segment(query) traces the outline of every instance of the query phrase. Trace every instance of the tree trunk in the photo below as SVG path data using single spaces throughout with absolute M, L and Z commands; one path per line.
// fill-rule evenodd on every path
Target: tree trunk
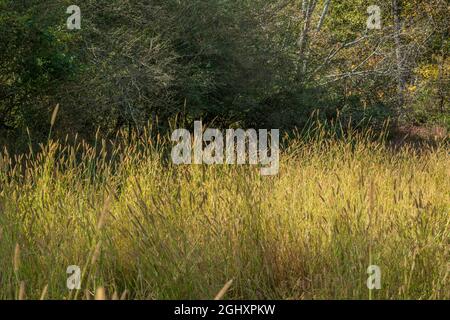
M 331 0 L 327 0 L 324 5 L 323 11 L 318 24 L 317 28 L 317 32 L 319 32 L 320 31 L 326 16 L 328 12 L 329 7 Z
M 396 74 L 398 89 L 398 99 L 397 120 L 404 116 L 404 111 L 405 97 L 404 95 L 406 86 L 405 73 L 403 58 L 402 46 L 401 35 L 401 6 L 402 8 L 401 0 L 392 0 L 392 6 L 394 22 L 394 38 L 395 44 L 396 66 Z
M 303 76 L 306 72 L 307 66 L 307 55 L 308 51 L 309 35 L 312 17 L 314 11 L 318 0 L 310 0 L 308 1 L 303 1 L 302 9 L 304 18 L 302 32 L 298 41 L 299 51 L 299 57 L 302 61 L 302 69 L 301 73 Z
M 439 110 L 443 115 L 445 112 L 445 108 L 446 92 L 445 88 L 446 84 L 444 72 L 444 68 L 446 60 L 446 55 L 447 57 L 446 51 L 442 47 L 441 54 L 441 60 L 439 64 L 438 83 L 439 106 Z M 444 44 L 444 39 L 442 39 L 442 43 Z

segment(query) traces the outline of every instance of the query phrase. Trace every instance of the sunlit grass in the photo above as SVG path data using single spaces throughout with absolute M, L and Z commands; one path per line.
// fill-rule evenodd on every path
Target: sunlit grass
M 172 166 L 167 157 L 168 143 L 162 138 L 151 138 L 147 132 L 130 144 L 99 141 L 95 147 L 82 143 L 52 142 L 23 156 L 11 158 L 5 149 L 0 156 L 0 299 L 26 298 L 83 299 L 103 296 L 119 298 L 126 289 L 128 299 L 213 299 L 229 280 L 234 280 L 228 290 L 220 293 L 225 299 L 369 299 L 449 299 L 450 223 L 450 158 L 447 145 L 419 151 L 406 147 L 393 151 L 379 139 L 371 140 L 368 134 L 349 134 L 342 138 L 328 137 L 320 130 L 307 140 L 293 138 L 282 152 L 279 176 L 262 177 L 255 166 Z M 382 289 L 368 293 L 366 271 L 369 265 L 379 265 L 382 271 Z M 79 265 L 83 271 L 82 288 L 79 292 L 67 290 L 68 265 Z

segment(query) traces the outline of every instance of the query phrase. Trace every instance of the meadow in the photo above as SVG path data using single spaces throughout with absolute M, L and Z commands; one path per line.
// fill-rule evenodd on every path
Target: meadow
M 408 145 L 394 148 L 387 143 L 383 135 L 377 137 L 368 131 L 347 130 L 338 136 L 318 127 L 306 136 L 292 137 L 282 145 L 279 175 L 271 177 L 261 176 L 257 166 L 239 165 L 172 165 L 168 157 L 170 145 L 166 138 L 146 132 L 127 141 L 119 137 L 112 142 L 99 139 L 93 146 L 81 141 L 52 140 L 22 155 L 11 156 L 5 148 L 0 154 L 0 299 L 211 299 L 215 297 L 226 299 L 450 299 L 449 265 L 450 255 L 450 156 L 445 142 L 421 149 Z M 81 266 L 81 290 L 68 290 L 66 269 L 72 265 Z M 369 265 L 379 266 L 382 273 L 381 289 L 370 291 L 366 286 Z

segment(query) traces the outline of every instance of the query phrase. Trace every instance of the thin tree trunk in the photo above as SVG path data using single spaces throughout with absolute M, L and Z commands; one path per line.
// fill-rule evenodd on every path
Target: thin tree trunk
M 397 118 L 402 117 L 404 112 L 405 97 L 404 95 L 406 86 L 405 73 L 404 65 L 403 60 L 402 43 L 401 38 L 401 17 L 400 19 L 402 5 L 401 0 L 392 0 L 392 6 L 394 21 L 394 37 L 395 45 L 396 63 L 397 67 L 396 74 L 398 86 L 398 103 Z
M 442 114 L 445 112 L 445 101 L 446 97 L 445 90 L 445 84 L 444 77 L 445 79 L 444 72 L 444 66 L 446 59 L 446 51 L 442 47 L 441 54 L 441 60 L 439 66 L 438 81 L 438 85 L 439 105 L 439 109 Z M 442 43 L 444 43 L 444 39 L 442 39 Z
M 302 9 L 304 13 L 304 19 L 302 32 L 298 42 L 299 48 L 299 57 L 302 61 L 303 66 L 302 69 L 302 75 L 306 73 L 307 63 L 307 54 L 308 50 L 309 38 L 310 29 L 311 25 L 312 15 L 315 9 L 318 0 L 310 0 L 308 1 L 303 1 L 303 7 Z
M 306 16 L 307 8 L 308 4 L 308 0 L 302 0 L 302 11 L 303 17 L 305 20 Z
M 326 16 L 328 12 L 329 7 L 331 0 L 326 0 L 325 5 L 324 3 L 324 8 L 321 16 L 317 27 L 317 32 L 319 32 L 324 22 Z

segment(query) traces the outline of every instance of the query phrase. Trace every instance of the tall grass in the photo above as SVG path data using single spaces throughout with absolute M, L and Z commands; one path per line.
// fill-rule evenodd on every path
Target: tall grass
M 292 138 L 282 152 L 279 176 L 263 178 L 255 166 L 173 166 L 167 158 L 169 145 L 165 139 L 146 132 L 129 143 L 98 141 L 94 147 L 82 142 L 70 144 L 65 141 L 51 141 L 28 154 L 11 157 L 5 149 L 0 153 L 0 299 L 69 299 L 111 298 L 152 299 L 339 299 L 449 299 L 450 222 L 450 157 L 446 145 L 420 151 L 407 147 L 394 151 L 381 140 L 370 139 L 370 134 L 348 133 L 341 138 L 327 136 L 325 130 L 318 130 L 307 139 Z M 79 265 L 82 270 L 82 290 L 70 292 L 66 286 L 68 265 Z M 366 284 L 368 265 L 378 265 L 382 271 L 382 289 L 369 292 Z

